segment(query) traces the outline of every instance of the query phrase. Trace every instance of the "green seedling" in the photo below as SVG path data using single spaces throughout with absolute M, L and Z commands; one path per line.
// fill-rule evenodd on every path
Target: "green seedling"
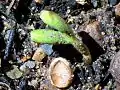
M 82 55 L 84 59 L 85 64 L 90 64 L 92 60 L 91 58 L 91 54 L 90 54 L 89 50 L 86 45 L 82 42 L 81 37 L 78 36 L 78 34 L 74 34 L 74 33 L 71 27 L 65 22 L 66 21 L 57 14 L 51 11 L 45 10 L 42 10 L 39 14 L 35 14 L 40 16 L 40 17 L 43 21 L 45 23 L 51 27 L 57 30 L 58 30 L 58 31 L 42 29 L 38 30 L 33 30 L 31 33 L 31 39 L 36 42 L 41 43 L 56 44 L 72 44 Z
M 42 19 L 44 23 L 45 23 L 51 27 L 61 32 L 69 34 L 73 34 L 73 32 L 69 25 L 66 23 L 64 19 L 59 16 L 59 15 L 54 12 L 46 10 L 42 10 L 39 14 L 41 19 Z
M 31 31 L 31 40 L 38 43 L 42 43 L 53 44 L 72 44 L 83 56 L 85 64 L 90 64 L 91 62 L 91 56 L 89 50 L 84 43 L 73 36 L 70 36 L 65 33 L 63 33 L 59 31 L 50 30 L 42 29 L 37 29 L 39 30 L 35 30 Z

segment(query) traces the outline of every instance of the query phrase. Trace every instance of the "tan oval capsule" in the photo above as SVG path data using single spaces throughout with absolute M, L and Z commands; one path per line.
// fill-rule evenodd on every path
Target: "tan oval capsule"
M 35 52 L 32 58 L 33 60 L 41 62 L 39 61 L 43 61 L 42 60 L 46 55 L 42 48 L 38 48 Z
M 53 59 L 52 63 L 50 64 L 49 73 L 49 77 L 52 85 L 56 86 L 58 88 L 65 88 L 69 86 L 71 84 L 73 77 L 74 76 L 69 64 L 69 62 L 65 59 L 61 57 Z

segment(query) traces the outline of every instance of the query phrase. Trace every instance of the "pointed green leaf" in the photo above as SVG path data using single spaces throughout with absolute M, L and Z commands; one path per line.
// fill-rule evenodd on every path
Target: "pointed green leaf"
M 61 32 L 62 32 L 66 33 L 71 34 L 73 33 L 71 28 L 70 27 L 65 21 L 64 19 L 59 16 L 59 15 L 52 11 L 44 10 L 43 9 L 40 13 L 40 17 L 43 21 L 45 23 L 51 27 Z
M 64 33 L 62 33 L 58 31 L 49 30 L 43 29 L 37 29 L 39 30 L 35 30 L 31 31 L 31 40 L 36 42 L 39 43 L 55 44 L 71 44 L 82 54 L 85 64 L 90 64 L 92 60 L 91 57 L 91 55 L 88 48 L 87 47 L 83 42 L 75 38 Z
M 59 31 L 50 30 L 42 29 L 38 29 L 40 30 L 35 30 L 31 31 L 31 40 L 36 42 L 39 43 L 55 44 L 71 44 L 73 42 L 73 38 L 72 38 L 68 35 L 64 33 L 59 32 Z

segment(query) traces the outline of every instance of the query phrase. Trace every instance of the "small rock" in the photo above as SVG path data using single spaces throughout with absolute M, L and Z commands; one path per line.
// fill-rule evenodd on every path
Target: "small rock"
M 26 67 L 27 67 L 31 69 L 35 67 L 35 61 L 28 61 L 24 63 Z
M 14 79 L 20 78 L 23 74 L 17 67 L 16 65 L 13 65 L 13 69 L 8 71 L 7 73 L 6 71 L 6 74 L 9 78 Z
M 36 3 L 41 4 L 43 0 L 35 0 Z
M 117 2 L 117 0 L 109 0 L 110 7 L 111 6 L 112 6 L 116 4 Z
M 31 58 L 31 56 L 29 55 L 25 55 L 27 56 L 22 56 L 21 59 L 22 62 L 24 62 Z
M 93 3 L 93 5 L 95 9 L 98 5 L 98 0 L 91 0 L 92 5 Z
M 33 60 L 41 62 L 44 57 L 46 56 L 46 54 L 42 48 L 38 48 L 35 52 L 32 58 Z
M 120 90 L 120 83 L 116 82 L 116 90 Z
M 26 64 L 24 64 L 20 66 L 20 69 L 23 73 L 24 71 L 24 75 L 25 74 L 29 73 L 29 68 L 24 65 Z
M 98 84 L 95 86 L 95 90 L 102 90 L 101 86 Z
M 117 49 L 116 46 L 111 46 L 111 50 L 115 50 L 114 51 Z
M 120 52 L 119 50 L 113 58 L 110 64 L 110 66 L 109 70 L 114 78 L 115 78 L 116 81 L 120 83 Z
M 38 85 L 38 80 L 30 80 L 32 81 L 28 82 L 28 85 L 33 86 L 34 86 L 35 89 Z
M 52 46 L 54 45 L 45 44 L 40 46 L 44 51 L 47 55 L 51 55 L 53 51 Z
M 24 64 L 20 66 L 20 70 L 24 72 L 28 71 L 28 69 L 31 69 L 35 67 L 35 61 L 28 61 L 24 63 Z
M 116 16 L 120 16 L 120 3 L 118 3 L 115 7 L 115 14 Z
M 87 3 L 86 0 L 76 0 L 77 3 L 83 5 Z
M 91 36 L 100 46 L 102 42 L 102 36 L 100 31 L 101 29 L 98 21 L 95 21 L 87 25 L 85 30 L 84 31 L 88 33 L 89 33 L 90 37 Z

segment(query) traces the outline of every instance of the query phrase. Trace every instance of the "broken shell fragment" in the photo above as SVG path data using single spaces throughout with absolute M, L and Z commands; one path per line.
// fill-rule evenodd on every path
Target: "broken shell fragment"
M 61 57 L 53 59 L 52 63 L 50 64 L 49 73 L 49 77 L 52 85 L 56 86 L 58 88 L 64 88 L 68 87 L 71 83 L 74 75 L 73 74 L 72 70 L 71 70 L 69 62 L 65 59 Z
M 41 62 L 39 61 L 43 61 L 42 60 L 46 55 L 46 54 L 43 50 L 42 48 L 38 48 L 35 52 L 32 58 L 33 60 Z

